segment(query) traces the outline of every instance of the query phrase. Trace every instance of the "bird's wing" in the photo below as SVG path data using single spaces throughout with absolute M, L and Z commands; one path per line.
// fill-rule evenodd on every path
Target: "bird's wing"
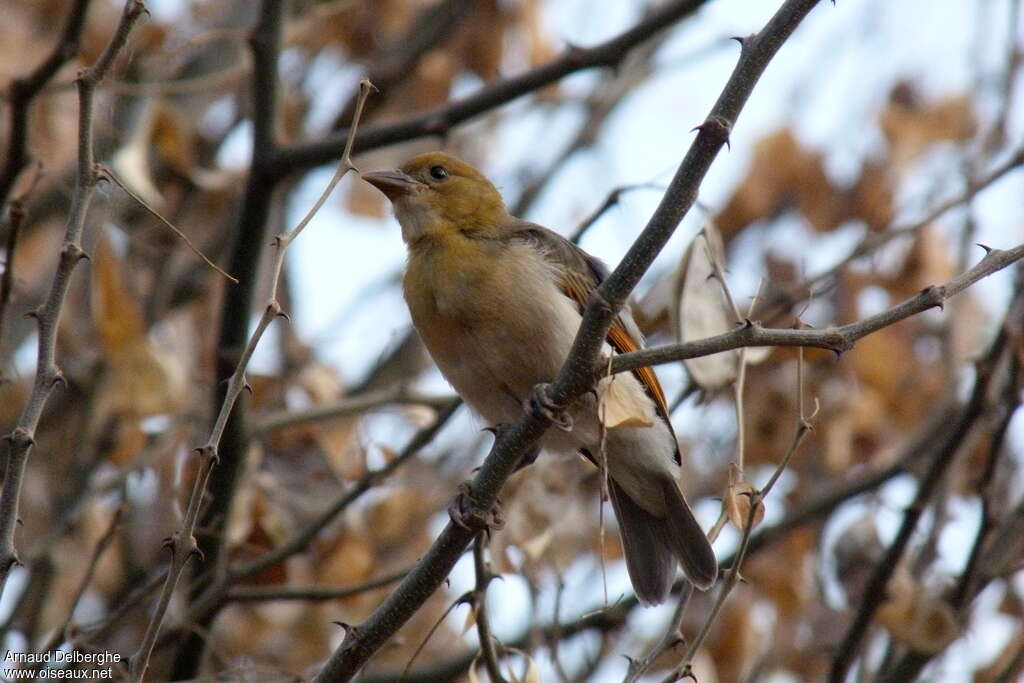
M 557 233 L 532 223 L 520 222 L 514 226 L 514 237 L 532 242 L 551 261 L 558 266 L 561 272 L 560 286 L 563 292 L 577 304 L 581 313 L 586 307 L 590 294 L 608 275 L 609 271 L 606 265 Z M 643 336 L 626 306 L 613 320 L 607 336 L 608 343 L 620 353 L 627 353 L 641 349 L 644 345 Z M 637 369 L 634 373 L 656 404 L 659 415 L 669 424 L 668 407 L 663 390 L 652 368 L 648 366 Z

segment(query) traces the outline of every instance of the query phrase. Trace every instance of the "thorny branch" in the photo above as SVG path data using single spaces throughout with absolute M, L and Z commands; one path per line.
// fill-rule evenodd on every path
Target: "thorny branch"
M 115 31 L 94 65 L 81 71 L 77 79 L 79 101 L 77 178 L 68 216 L 59 260 L 50 289 L 42 305 L 28 314 L 36 320 L 38 327 L 37 366 L 32 389 L 13 432 L 6 437 L 9 447 L 3 486 L 0 496 L 0 593 L 2 593 L 11 569 L 18 561 L 14 543 L 22 481 L 41 415 L 48 399 L 55 386 L 66 382 L 56 363 L 57 330 L 75 266 L 86 256 L 81 243 L 90 204 L 98 177 L 94 157 L 93 132 L 93 104 L 96 89 L 125 45 L 133 26 L 146 10 L 143 0 L 127 0 Z M 76 44 L 81 29 L 73 16 L 65 35 Z M 53 60 L 54 71 L 64 61 L 57 51 Z M 43 82 L 51 76 L 42 69 L 38 74 Z M 79 3 L 74 9 L 84 11 L 85 4 Z
M 770 329 L 748 320 L 735 330 L 702 340 L 661 346 L 616 356 L 611 363 L 611 371 L 615 373 L 629 371 L 641 367 L 666 363 L 744 347 L 759 346 L 789 346 L 822 348 L 840 354 L 852 349 L 856 341 L 865 336 L 929 309 L 943 306 L 944 302 L 972 285 L 979 280 L 1007 267 L 1024 258 L 1024 243 L 1008 250 L 986 249 L 988 253 L 977 265 L 947 283 L 926 288 L 917 295 L 886 311 L 843 326 L 818 330 L 804 329 Z
M 167 577 L 143 640 L 131 662 L 131 679 L 139 683 L 143 680 L 158 633 L 175 587 L 188 562 L 199 550 L 194 534 L 210 473 L 217 461 L 217 450 L 229 416 L 238 397 L 247 386 L 245 375 L 248 364 L 264 332 L 277 317 L 286 316 L 277 299 L 277 292 L 287 248 L 301 233 L 326 200 L 342 177 L 355 168 L 351 160 L 353 138 L 349 138 L 343 153 L 342 161 L 328 185 L 311 209 L 291 232 L 279 234 L 274 241 L 275 250 L 269 301 L 230 379 L 223 404 L 206 443 L 197 449 L 200 462 L 182 524 L 166 542 L 171 552 L 171 562 Z M 369 95 L 373 86 L 364 78 L 361 88 L 363 102 Z M 362 107 L 357 107 L 351 131 L 357 130 Z

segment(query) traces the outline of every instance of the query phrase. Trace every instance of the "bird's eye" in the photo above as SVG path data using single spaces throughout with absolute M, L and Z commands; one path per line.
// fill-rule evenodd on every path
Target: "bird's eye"
M 434 166 L 430 168 L 429 172 L 432 177 L 437 180 L 443 180 L 448 177 L 449 174 L 445 168 L 441 166 Z

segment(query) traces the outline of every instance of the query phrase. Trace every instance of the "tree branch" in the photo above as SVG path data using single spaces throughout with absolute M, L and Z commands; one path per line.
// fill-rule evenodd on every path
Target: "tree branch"
M 28 146 L 28 116 L 31 103 L 60 68 L 79 53 L 79 43 L 84 26 L 90 0 L 74 0 L 61 35 L 50 54 L 28 76 L 14 80 L 10 85 L 8 97 L 10 112 L 8 147 L 3 169 L 0 173 L 0 210 L 4 206 L 17 178 L 29 161 Z
M 947 283 L 928 287 L 915 296 L 888 310 L 861 320 L 838 327 L 818 330 L 798 329 L 770 329 L 748 320 L 735 330 L 708 338 L 690 342 L 660 346 L 615 356 L 611 362 L 611 372 L 616 373 L 631 371 L 641 367 L 662 364 L 738 348 L 757 346 L 790 346 L 822 348 L 840 354 L 852 349 L 856 340 L 929 309 L 943 306 L 944 302 L 985 277 L 1005 268 L 1024 258 L 1024 243 L 1008 250 L 987 249 L 988 253 L 977 265 Z M 602 364 L 595 372 L 599 377 L 607 372 L 607 364 Z
M 85 222 L 97 179 L 94 157 L 93 134 L 93 105 L 95 90 L 126 43 L 131 29 L 146 9 L 142 0 L 127 0 L 118 25 L 113 35 L 94 65 L 80 72 L 77 79 L 79 99 L 77 178 L 66 225 L 62 248 L 52 284 L 43 304 L 28 315 L 36 319 L 38 327 L 37 366 L 32 390 L 21 413 L 16 427 L 8 437 L 9 452 L 0 499 L 0 594 L 3 589 L 12 566 L 18 562 L 14 544 L 14 533 L 18 518 L 19 498 L 27 460 L 34 445 L 34 436 L 44 407 L 54 387 L 66 381 L 56 363 L 57 330 L 73 272 L 79 261 L 87 257 L 81 245 Z M 70 26 L 79 20 L 72 18 L 66 31 L 67 35 L 77 36 L 81 29 Z M 59 56 L 52 59 L 56 69 L 63 62 Z

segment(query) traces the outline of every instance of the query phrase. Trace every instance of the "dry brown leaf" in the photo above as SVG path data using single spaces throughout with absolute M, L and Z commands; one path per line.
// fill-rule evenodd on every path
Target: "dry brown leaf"
M 673 329 L 678 340 L 683 343 L 716 335 L 733 329 L 737 322 L 729 309 L 721 284 L 714 275 L 713 259 L 720 260 L 724 258 L 724 249 L 717 229 L 709 222 L 694 238 L 685 252 L 677 270 L 674 302 L 670 310 Z M 736 378 L 738 354 L 735 350 L 683 361 L 693 381 L 705 389 L 721 388 Z
M 973 683 L 993 683 L 998 680 L 1000 676 L 1012 666 L 1021 649 L 1024 648 L 1024 627 L 1018 626 L 1018 630 L 1009 640 L 992 663 L 976 671 L 974 676 Z
M 804 528 L 791 533 L 769 552 L 760 552 L 750 557 L 744 566 L 743 575 L 750 585 L 769 600 L 777 611 L 780 624 L 797 623 L 801 617 L 806 617 L 811 607 L 819 604 L 814 566 L 818 541 L 816 529 Z M 777 631 L 775 637 L 780 635 Z
M 738 530 L 743 532 L 750 523 L 751 530 L 763 521 L 765 510 L 765 506 L 758 489 L 745 479 L 743 473 L 732 463 L 729 469 L 729 483 L 722 501 L 730 523 Z M 756 499 L 757 507 L 753 511 L 753 518 L 751 519 L 751 505 Z
M 153 178 L 150 163 L 150 151 L 152 147 L 152 137 L 157 114 L 157 106 L 150 100 L 145 106 L 142 113 L 126 143 L 114 153 L 111 163 L 113 170 L 126 187 L 152 207 L 158 210 L 164 206 L 165 200 Z
M 724 271 L 724 248 L 721 237 L 714 223 L 708 220 L 691 242 L 678 266 L 675 277 L 674 300 L 670 307 L 670 323 L 677 339 L 681 342 L 690 342 L 734 330 L 738 321 L 725 296 L 722 284 L 715 275 L 717 262 L 719 271 Z M 683 361 L 693 381 L 706 390 L 718 389 L 734 381 L 738 373 L 740 353 L 736 351 L 728 351 Z M 751 365 L 763 361 L 771 352 L 771 347 L 750 348 L 745 351 L 746 363 Z
M 846 211 L 846 203 L 827 178 L 820 153 L 804 149 L 790 129 L 781 129 L 762 138 L 755 146 L 753 161 L 745 177 L 720 213 L 715 216 L 715 221 L 725 241 L 729 242 L 739 230 L 758 220 L 774 217 L 794 205 L 817 231 L 826 231 L 837 227 Z
M 324 585 L 345 586 L 361 583 L 369 579 L 376 566 L 375 556 L 371 542 L 362 534 L 351 531 L 343 533 L 327 556 L 319 561 L 316 568 L 318 582 Z
M 598 388 L 599 413 L 605 427 L 609 429 L 622 426 L 637 427 L 650 427 L 653 423 L 654 416 L 650 407 L 650 403 L 643 395 L 631 390 L 626 381 L 619 380 L 618 375 L 600 381 Z
M 170 353 L 156 347 L 148 338 L 140 302 L 132 297 L 120 263 L 107 241 L 101 237 L 97 244 L 93 267 L 95 276 L 92 281 L 93 316 L 109 371 L 104 376 L 100 393 L 102 408 L 114 414 L 138 417 L 173 412 L 182 404 L 186 386 L 185 370 L 178 359 Z
M 931 593 L 918 581 L 911 577 L 905 569 L 897 573 L 890 582 L 887 599 L 877 609 L 877 619 L 890 633 L 893 639 L 920 653 L 929 655 L 938 653 L 959 636 L 960 630 L 952 608 L 948 602 Z
M 387 495 L 375 501 L 368 509 L 366 519 L 368 528 L 372 537 L 377 544 L 384 547 L 408 544 L 422 532 L 426 517 L 423 510 L 424 498 L 418 491 L 410 487 L 396 486 L 387 490 Z
M 536 562 L 543 557 L 550 545 L 554 537 L 554 532 L 553 528 L 549 526 L 536 536 L 520 544 L 522 550 L 529 560 Z
M 486 82 L 498 77 L 504 51 L 504 32 L 507 21 L 505 13 L 497 0 L 482 0 L 474 5 L 471 13 L 460 27 L 462 40 L 461 48 L 455 48 L 460 54 L 459 62 Z
M 744 673 L 754 662 L 759 655 L 763 646 L 765 635 L 759 627 L 753 615 L 752 607 L 755 601 L 754 591 L 748 586 L 740 584 L 736 586 L 715 623 L 706 645 L 707 650 L 713 660 L 716 672 L 722 681 L 744 681 Z
M 468 604 L 469 609 L 467 611 L 460 633 L 461 636 L 465 636 L 476 624 L 476 618 L 477 616 L 476 609 L 472 604 Z
M 936 142 L 947 140 L 966 140 L 973 136 L 977 126 L 971 100 L 964 95 L 950 97 L 935 103 L 926 103 L 913 84 L 905 81 L 896 84 L 890 94 L 889 105 L 879 114 L 879 124 L 889 144 L 891 157 L 897 168 L 905 167 Z

